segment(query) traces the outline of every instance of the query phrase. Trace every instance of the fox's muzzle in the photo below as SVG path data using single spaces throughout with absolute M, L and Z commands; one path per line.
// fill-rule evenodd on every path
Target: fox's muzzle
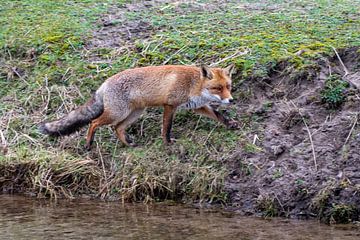
M 225 98 L 221 100 L 221 103 L 224 104 L 229 104 L 233 102 L 233 98 L 231 97 L 229 98 Z

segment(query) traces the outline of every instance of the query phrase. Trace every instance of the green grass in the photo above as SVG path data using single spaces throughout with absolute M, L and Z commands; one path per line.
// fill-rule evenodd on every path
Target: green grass
M 82 191 L 103 196 L 120 193 L 128 199 L 155 199 L 163 197 L 199 200 L 226 199 L 223 184 L 227 172 L 223 164 L 241 145 L 249 152 L 261 151 L 246 136 L 246 129 L 230 131 L 212 121 L 187 112 L 179 112 L 175 117 L 174 134 L 179 140 L 173 147 L 163 147 L 160 135 L 160 110 L 151 110 L 129 130 L 141 147 L 133 149 L 123 147 L 106 127 L 96 134 L 96 146 L 90 154 L 82 151 L 84 130 L 67 138 L 52 140 L 39 134 L 36 125 L 46 119 L 53 119 L 62 115 L 85 101 L 96 88 L 109 76 L 128 67 L 166 64 L 192 64 L 221 62 L 222 67 L 234 61 L 238 69 L 235 84 L 241 82 L 241 77 L 266 76 L 269 67 L 286 58 L 299 69 L 304 69 L 317 56 L 331 53 L 331 46 L 338 48 L 360 45 L 360 19 L 358 15 L 360 1 L 270 1 L 260 4 L 255 1 L 232 1 L 220 4 L 213 1 L 202 1 L 191 4 L 163 3 L 135 12 L 126 12 L 127 20 L 147 20 L 153 29 L 150 38 L 129 41 L 126 50 L 120 53 L 112 48 L 87 49 L 87 44 L 94 30 L 100 31 L 99 17 L 110 8 L 122 5 L 130 1 L 102 0 L 71 1 L 29 0 L 18 1 L 4 0 L 0 8 L 0 126 L 8 144 L 9 152 L 6 156 L 0 155 L 0 165 L 39 163 L 32 175 L 34 189 L 52 196 L 62 193 L 67 183 L 61 176 L 61 168 L 69 180 L 79 183 L 87 182 L 91 186 Z M 47 179 L 42 179 L 47 170 L 57 177 L 47 191 L 42 189 Z M 68 188 L 67 196 L 82 192 L 77 188 Z M 237 52 L 246 50 L 247 54 L 223 60 Z M 228 113 L 236 118 L 236 110 L 233 106 Z M 92 59 L 95 54 L 99 59 L 111 61 L 96 62 Z M 294 54 L 300 50 L 306 50 L 299 56 Z M 79 166 L 86 160 L 85 170 Z M 233 93 L 237 97 L 243 93 Z M 56 164 L 64 164 L 64 169 Z M 94 187 L 96 181 L 102 182 Z
M 156 15 L 149 16 L 153 25 L 161 29 L 170 27 L 170 29 L 156 33 L 154 37 L 156 41 L 148 42 L 139 41 L 138 47 L 147 50 L 142 52 L 142 58 L 138 60 L 139 65 L 159 64 L 170 58 L 169 63 L 191 64 L 195 62 L 210 63 L 220 60 L 240 50 L 251 49 L 251 54 L 231 59 L 226 62 L 235 62 L 244 77 L 250 74 L 257 74 L 261 76 L 266 74 L 266 67 L 279 61 L 279 59 L 290 58 L 300 67 L 310 59 L 332 51 L 330 46 L 337 48 L 345 47 L 351 45 L 360 45 L 359 26 L 360 21 L 358 17 L 359 1 L 293 1 L 288 2 L 278 1 L 268 1 L 259 5 L 254 1 L 234 1 L 227 4 L 225 8 L 211 8 L 211 14 L 206 11 L 186 11 L 190 7 L 186 4 L 168 7 L 163 10 L 158 10 Z M 300 58 L 293 55 L 300 50 L 306 50 Z M 177 54 L 173 53 L 182 50 Z M 158 46 L 159 42 L 163 43 Z
M 323 89 L 321 93 L 321 97 L 323 101 L 327 104 L 329 108 L 333 108 L 333 109 L 338 107 L 344 102 L 346 97 L 344 92 L 347 87 L 349 87 L 349 83 L 341 79 L 341 76 L 337 75 L 333 75 L 326 79 L 324 88 Z

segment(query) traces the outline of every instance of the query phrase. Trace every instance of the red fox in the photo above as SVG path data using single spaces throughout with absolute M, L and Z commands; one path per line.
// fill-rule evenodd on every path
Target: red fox
M 213 102 L 224 104 L 228 104 L 234 100 L 231 94 L 231 77 L 234 67 L 232 64 L 226 68 L 210 68 L 206 66 L 197 67 L 193 66 L 169 65 L 163 66 L 152 66 L 125 70 L 111 77 L 105 81 L 87 103 L 72 111 L 66 116 L 58 120 L 40 124 L 39 128 L 40 132 L 53 136 L 59 136 L 71 134 L 80 128 L 90 123 L 86 141 L 86 148 L 90 149 L 97 128 L 104 125 L 110 125 L 114 126 L 117 137 L 127 146 L 136 146 L 129 139 L 126 134 L 126 128 L 140 117 L 146 107 L 151 107 L 164 106 L 163 118 L 162 136 L 165 144 L 173 143 L 170 135 L 174 114 L 177 109 L 192 109 L 196 112 L 218 121 L 230 128 L 238 128 L 237 122 L 232 120 L 227 119 L 217 111 L 212 108 L 209 104 Z

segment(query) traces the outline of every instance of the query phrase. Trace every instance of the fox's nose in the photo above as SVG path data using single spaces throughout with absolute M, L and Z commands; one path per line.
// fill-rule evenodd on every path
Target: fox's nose
M 233 103 L 234 101 L 233 97 L 232 99 L 231 97 L 229 100 L 229 103 Z

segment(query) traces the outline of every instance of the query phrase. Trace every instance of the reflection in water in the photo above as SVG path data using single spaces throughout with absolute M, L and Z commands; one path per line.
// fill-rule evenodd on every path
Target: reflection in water
M 161 204 L 146 205 L 142 204 L 122 204 L 118 202 L 86 201 L 60 201 L 56 203 L 48 200 L 40 200 L 16 196 L 10 196 L 0 195 L 0 239 L 179 239 L 183 240 L 188 239 L 290 239 L 304 240 L 309 239 L 337 239 L 341 240 L 354 239 L 360 239 L 360 230 L 351 225 L 343 226 L 328 226 L 312 221 L 297 221 L 281 219 L 264 220 L 256 218 L 242 217 L 233 214 L 210 210 L 205 210 L 176 205 L 172 206 Z

